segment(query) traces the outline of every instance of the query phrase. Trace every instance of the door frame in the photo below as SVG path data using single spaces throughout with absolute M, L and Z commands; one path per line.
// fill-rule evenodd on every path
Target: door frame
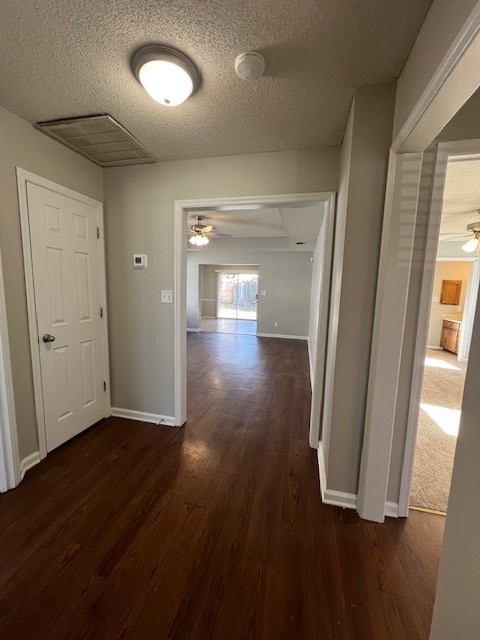
M 424 260 L 415 343 L 415 352 L 412 370 L 404 453 L 401 471 L 398 511 L 398 517 L 408 517 L 417 436 L 424 371 L 424 362 L 428 339 L 428 330 L 435 270 L 437 261 L 451 261 L 476 262 L 468 253 L 464 258 L 437 258 L 440 224 L 443 207 L 443 195 L 448 161 L 453 158 L 457 161 L 480 158 L 480 139 L 466 141 L 439 143 L 434 168 L 434 179 L 436 186 L 436 198 L 432 198 L 427 226 Z M 471 323 L 470 334 L 473 326 L 474 307 L 469 313 Z M 472 273 L 470 286 L 474 285 Z
M 11 361 L 8 327 L 2 262 L 0 254 L 0 493 L 16 487 L 21 480 L 22 476 L 18 444 L 18 440 Z
M 39 443 L 40 460 L 47 456 L 46 431 L 40 358 L 40 346 L 35 301 L 35 293 L 31 247 L 31 240 L 28 209 L 27 185 L 31 184 L 48 189 L 58 194 L 94 207 L 96 211 L 97 226 L 99 230 L 98 252 L 100 275 L 100 287 L 101 305 L 103 309 L 102 335 L 103 341 L 103 361 L 106 389 L 104 396 L 104 417 L 109 417 L 111 413 L 111 402 L 108 333 L 108 316 L 106 286 L 104 227 L 103 204 L 98 201 L 21 168 L 17 166 L 16 171 L 23 250 L 30 344 L 32 363 L 34 394 Z
M 324 305 L 330 320 L 330 292 L 332 288 L 332 280 L 342 276 L 331 272 L 333 253 L 333 233 L 335 221 L 335 192 L 315 192 L 313 193 L 284 194 L 261 196 L 244 196 L 224 198 L 179 200 L 174 201 L 174 386 L 175 426 L 182 426 L 187 420 L 187 388 L 186 343 L 187 328 L 186 323 L 186 298 L 187 214 L 189 210 L 202 211 L 224 211 L 253 210 L 288 205 L 303 205 L 324 203 L 325 209 L 324 223 L 327 230 L 325 234 L 325 262 L 328 267 L 328 276 L 325 280 L 327 286 L 323 287 L 320 303 Z M 322 380 L 317 381 L 316 388 L 312 392 L 312 410 L 310 422 L 310 443 L 318 444 L 321 425 L 321 417 L 327 415 L 323 408 L 323 396 L 326 379 L 333 383 L 334 363 L 326 351 L 327 326 L 320 323 L 317 339 L 317 371 L 322 371 Z

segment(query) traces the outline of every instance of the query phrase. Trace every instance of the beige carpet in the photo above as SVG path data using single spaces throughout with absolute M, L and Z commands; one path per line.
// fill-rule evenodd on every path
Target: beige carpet
M 458 362 L 455 355 L 442 350 L 427 350 L 415 460 L 410 505 L 436 511 L 446 512 L 447 508 L 453 465 L 465 376 L 466 364 Z

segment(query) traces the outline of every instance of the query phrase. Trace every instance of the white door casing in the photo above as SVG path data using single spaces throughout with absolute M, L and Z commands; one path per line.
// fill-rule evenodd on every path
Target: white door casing
M 41 457 L 110 413 L 107 330 L 106 322 L 103 232 L 101 204 L 31 174 L 18 170 L 31 340 L 37 414 Z M 54 341 L 44 343 L 43 336 L 54 336 Z

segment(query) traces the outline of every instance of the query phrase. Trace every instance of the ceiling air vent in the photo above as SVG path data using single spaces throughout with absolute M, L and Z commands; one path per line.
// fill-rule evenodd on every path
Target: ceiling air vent
M 90 116 L 35 123 L 34 127 L 101 166 L 104 167 L 155 162 L 157 158 L 150 152 L 120 124 L 109 115 Z

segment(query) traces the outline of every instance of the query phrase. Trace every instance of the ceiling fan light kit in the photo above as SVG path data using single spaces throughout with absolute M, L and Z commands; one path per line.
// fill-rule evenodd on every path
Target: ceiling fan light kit
M 150 45 L 141 48 L 134 55 L 132 59 L 132 70 L 135 76 L 150 96 L 157 102 L 166 106 L 176 106 L 182 103 L 196 91 L 200 84 L 200 74 L 196 66 L 191 59 L 182 52 L 166 45 Z
M 480 242 L 480 222 L 475 222 L 467 225 L 467 230 L 474 232 L 474 237 L 469 240 L 462 246 L 462 250 L 469 253 L 472 253 L 478 249 Z

